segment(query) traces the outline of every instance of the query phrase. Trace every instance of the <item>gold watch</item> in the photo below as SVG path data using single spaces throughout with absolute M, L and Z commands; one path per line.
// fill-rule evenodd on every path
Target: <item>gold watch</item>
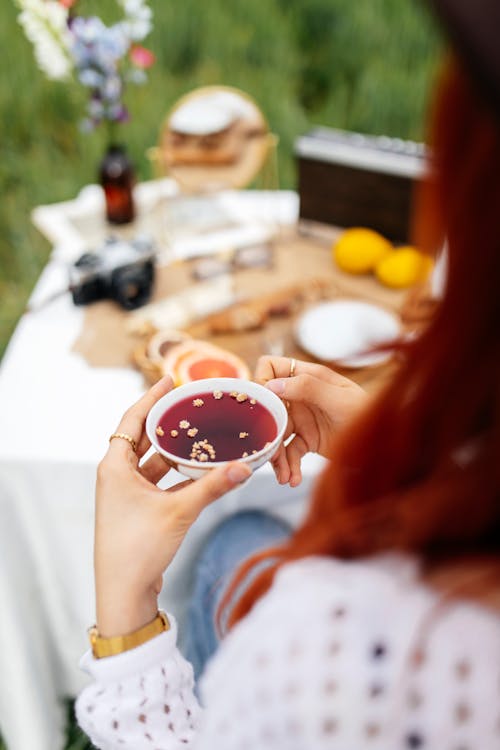
M 134 632 L 119 636 L 104 637 L 100 636 L 95 625 L 88 629 L 88 633 L 92 652 L 96 659 L 116 655 L 139 646 L 156 636 L 170 629 L 170 624 L 166 614 L 159 610 L 154 620 Z

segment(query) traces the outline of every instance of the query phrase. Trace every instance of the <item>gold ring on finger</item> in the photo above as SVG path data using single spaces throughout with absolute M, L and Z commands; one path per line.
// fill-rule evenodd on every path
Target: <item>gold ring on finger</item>
M 109 442 L 110 442 L 115 438 L 120 438 L 125 440 L 129 442 L 132 447 L 133 451 L 135 452 L 137 447 L 136 442 L 131 436 L 125 433 L 114 433 L 109 437 Z
M 296 360 L 295 358 L 291 358 L 290 361 L 290 368 L 288 377 L 292 377 L 295 375 L 296 365 Z

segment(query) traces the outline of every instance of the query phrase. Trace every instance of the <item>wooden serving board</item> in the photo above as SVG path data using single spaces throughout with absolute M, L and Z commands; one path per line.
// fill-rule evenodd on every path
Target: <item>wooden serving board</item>
M 332 230 L 321 239 L 304 236 L 297 231 L 280 235 L 274 242 L 273 249 L 274 260 L 272 269 L 249 269 L 237 271 L 234 276 L 237 295 L 252 300 L 293 287 L 307 288 L 320 279 L 325 286 L 323 297 L 331 300 L 350 299 L 362 300 L 374 303 L 394 313 L 400 313 L 405 293 L 384 288 L 373 276 L 352 276 L 339 270 L 332 259 L 331 244 L 336 232 Z M 101 301 L 86 308 L 82 329 L 72 349 L 83 356 L 90 365 L 97 367 L 132 367 L 132 355 L 139 342 L 138 338 L 127 333 L 127 313 L 110 301 Z M 258 358 L 263 354 L 275 354 L 311 360 L 309 356 L 298 348 L 293 335 L 296 318 L 302 308 L 289 317 L 272 317 L 262 329 L 213 335 L 204 334 L 204 321 L 195 322 L 184 330 L 200 338 L 200 336 L 241 356 L 253 370 Z M 195 283 L 191 278 L 192 262 L 184 262 L 159 269 L 153 301 L 158 301 Z M 393 364 L 389 363 L 381 366 L 352 370 L 337 368 L 370 390 L 382 384 L 393 369 Z

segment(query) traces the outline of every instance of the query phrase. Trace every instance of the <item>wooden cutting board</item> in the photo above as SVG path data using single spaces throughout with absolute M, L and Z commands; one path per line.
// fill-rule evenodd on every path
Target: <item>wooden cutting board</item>
M 353 276 L 340 271 L 333 262 L 330 245 L 338 232 L 330 229 L 321 239 L 303 235 L 297 230 L 280 235 L 273 243 L 273 266 L 269 269 L 256 268 L 237 271 L 234 275 L 235 289 L 238 296 L 251 300 L 292 287 L 307 288 L 320 278 L 324 286 L 324 298 L 332 300 L 349 299 L 362 300 L 374 303 L 398 315 L 405 296 L 404 292 L 384 288 L 373 276 Z M 92 367 L 133 367 L 132 353 L 140 341 L 127 332 L 127 321 L 130 314 L 109 301 L 101 301 L 86 308 L 82 328 L 72 350 L 82 355 Z M 259 356 L 263 354 L 275 354 L 311 360 L 296 344 L 293 333 L 296 318 L 308 304 L 306 303 L 290 317 L 274 317 L 260 330 L 204 336 L 208 340 L 241 356 L 253 370 Z M 152 301 L 156 302 L 195 283 L 192 278 L 192 260 L 158 268 L 156 285 Z M 378 388 L 392 372 L 395 363 L 387 363 L 380 366 L 356 370 L 338 369 L 370 390 Z M 193 335 L 203 333 L 203 321 L 198 321 L 185 329 Z

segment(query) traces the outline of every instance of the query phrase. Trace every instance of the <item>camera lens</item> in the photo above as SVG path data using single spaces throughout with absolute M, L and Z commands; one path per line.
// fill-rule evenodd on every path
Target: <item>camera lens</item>
M 131 310 L 141 306 L 148 302 L 151 295 L 154 276 L 154 269 L 152 261 L 147 260 L 137 264 L 131 264 L 115 269 L 112 273 L 110 285 L 111 297 L 117 301 L 124 309 Z
M 105 286 L 100 278 L 96 276 L 88 279 L 71 288 L 74 305 L 85 305 L 103 298 L 105 295 Z
M 74 305 L 85 305 L 103 298 L 106 294 L 107 289 L 107 285 L 98 272 L 100 260 L 96 253 L 85 253 L 76 261 L 69 271 L 70 289 L 73 299 Z

